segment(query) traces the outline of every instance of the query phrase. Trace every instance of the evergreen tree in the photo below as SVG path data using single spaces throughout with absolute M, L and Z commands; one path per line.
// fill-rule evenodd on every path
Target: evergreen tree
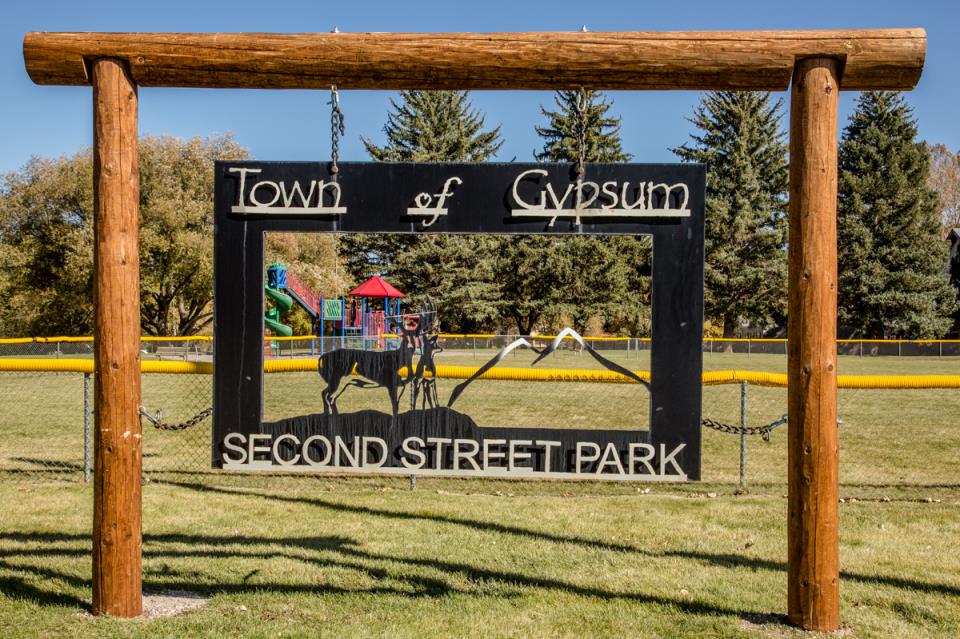
M 705 254 L 705 315 L 714 322 L 722 323 L 724 336 L 733 336 L 742 321 L 760 329 L 784 323 L 786 310 L 786 212 L 789 177 L 785 136 L 780 126 L 782 101 L 773 102 L 766 92 L 706 92 L 690 120 L 700 130 L 691 136 L 693 144 L 672 149 L 683 161 L 703 163 L 707 169 Z
M 946 274 L 947 248 L 941 234 L 937 195 L 928 185 L 930 160 L 925 143 L 915 141 L 917 131 L 911 110 L 899 94 L 892 92 L 868 92 L 862 94 L 844 132 L 839 153 L 839 312 L 841 325 L 855 329 L 866 338 L 934 338 L 942 336 L 949 328 L 956 302 Z
M 499 127 L 484 132 L 484 118 L 478 111 L 471 108 L 466 91 L 427 91 L 411 90 L 400 92 L 401 103 L 391 100 L 392 113 L 388 113 L 387 123 L 384 128 L 387 140 L 386 145 L 378 146 L 366 139 L 362 139 L 367 151 L 374 160 L 381 161 L 450 162 L 481 162 L 493 156 L 502 144 Z
M 495 238 L 443 235 L 362 234 L 343 237 L 341 254 L 349 271 L 359 281 L 376 273 L 388 279 L 408 296 L 407 305 L 416 305 L 429 296 L 438 306 L 443 330 L 451 332 L 476 332 L 495 317 L 495 288 L 492 282 L 491 266 L 498 242 Z M 381 147 L 363 138 L 363 143 L 372 158 L 379 161 L 453 162 L 479 162 L 489 159 L 502 145 L 499 126 L 486 131 L 482 114 L 472 108 L 466 91 L 402 91 L 400 103 L 392 100 L 385 127 L 386 143 Z
M 582 334 L 598 322 L 606 329 L 634 334 L 649 324 L 648 304 L 644 304 L 644 291 L 649 289 L 649 280 L 644 274 L 650 255 L 648 238 L 616 237 L 567 237 L 527 236 L 501 247 L 496 273 L 501 292 L 501 313 L 515 323 L 520 334 L 528 334 L 539 326 L 548 330 L 560 323 L 570 324 Z M 550 124 L 535 129 L 544 139 L 543 149 L 535 154 L 536 160 L 576 163 L 582 158 L 585 162 L 622 162 L 631 159 L 623 150 L 620 138 L 620 119 L 607 115 L 611 105 L 600 92 L 582 90 L 560 91 L 554 96 L 558 111 L 541 110 Z
M 613 103 L 607 101 L 602 93 L 592 90 L 581 89 L 569 91 L 557 91 L 554 98 L 558 111 L 549 111 L 541 106 L 541 112 L 549 121 L 549 126 L 536 127 L 536 133 L 545 139 L 543 149 L 534 155 L 538 161 L 575 162 L 579 160 L 582 148 L 584 161 L 605 163 L 630 161 L 631 156 L 623 151 L 621 141 L 621 118 L 611 117 L 608 112 Z

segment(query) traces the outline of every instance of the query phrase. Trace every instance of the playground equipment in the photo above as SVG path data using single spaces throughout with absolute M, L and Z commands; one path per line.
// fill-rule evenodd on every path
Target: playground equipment
M 290 337 L 293 332 L 290 327 L 280 322 L 281 317 L 296 303 L 306 311 L 311 318 L 313 329 L 312 334 L 319 338 L 321 352 L 335 348 L 384 349 L 388 318 L 400 317 L 401 311 L 401 299 L 405 295 L 379 276 L 372 277 L 342 297 L 327 298 L 315 292 L 292 273 L 281 262 L 275 262 L 267 270 L 267 282 L 264 293 L 274 302 L 274 307 L 265 311 L 264 324 L 273 334 Z M 381 308 L 374 308 L 373 299 L 383 299 Z M 311 355 L 316 347 L 311 344 Z
M 384 339 L 387 318 L 398 318 L 401 313 L 401 299 L 405 295 L 380 277 L 374 276 L 352 290 L 341 301 L 341 312 L 339 326 L 342 348 L 349 342 L 353 347 L 362 349 L 375 348 L 381 349 L 385 347 Z M 374 309 L 372 303 L 367 300 L 382 299 L 382 309 Z
M 264 326 L 277 335 L 288 337 L 293 334 L 292 328 L 280 322 L 281 316 L 293 306 L 295 300 L 281 291 L 287 288 L 287 270 L 281 263 L 274 263 L 267 271 L 268 281 L 264 288 L 264 292 L 274 303 L 273 307 L 266 310 L 264 317 Z

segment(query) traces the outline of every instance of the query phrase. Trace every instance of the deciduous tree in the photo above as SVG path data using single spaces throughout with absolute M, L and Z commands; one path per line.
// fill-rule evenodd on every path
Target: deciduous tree
M 939 194 L 939 211 L 944 237 L 953 228 L 960 228 L 960 151 L 953 153 L 943 144 L 937 144 L 929 147 L 931 161 L 929 187 Z
M 4 176 L 0 190 L 0 265 L 6 285 L 0 291 L 0 319 L 5 333 L 88 335 L 92 330 L 92 160 L 89 148 L 70 156 L 53 159 L 34 158 L 18 171 Z M 229 136 L 184 141 L 173 137 L 144 137 L 139 144 L 140 191 L 140 229 L 141 317 L 144 333 L 159 335 L 190 335 L 205 329 L 212 320 L 213 161 L 220 159 L 244 159 L 248 153 Z

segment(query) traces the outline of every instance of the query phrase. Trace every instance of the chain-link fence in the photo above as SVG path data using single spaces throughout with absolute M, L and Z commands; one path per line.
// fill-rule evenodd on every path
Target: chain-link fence
M 952 421 L 960 412 L 960 389 L 842 389 L 839 400 L 845 480 L 878 481 L 895 477 L 921 477 L 927 482 L 951 481 L 948 468 L 957 467 L 953 451 L 960 438 Z M 84 480 L 91 471 L 92 388 L 95 382 L 93 374 L 27 371 L 0 371 L 0 477 L 10 480 Z M 582 428 L 648 428 L 650 409 L 646 392 L 639 385 L 568 381 L 478 380 L 457 404 L 481 425 Z M 785 438 L 786 388 L 751 384 L 731 376 L 729 383 L 703 386 L 704 446 L 704 478 L 714 482 L 785 481 Z M 211 375 L 161 373 L 142 376 L 142 406 L 152 419 L 143 419 L 144 474 L 171 473 L 193 475 L 217 472 L 210 469 L 210 421 L 207 417 L 212 395 Z M 264 386 L 264 418 L 268 420 L 322 411 L 321 382 L 315 372 L 291 372 L 266 374 Z M 955 374 L 960 359 L 938 353 L 906 359 L 888 356 L 841 355 L 841 374 Z M 441 339 L 437 364 L 480 367 L 515 337 L 455 336 Z M 705 344 L 704 370 L 762 370 L 785 373 L 786 359 L 783 353 L 745 353 L 736 349 L 710 351 Z M 0 359 L 92 358 L 90 341 L 0 343 Z M 209 340 L 143 341 L 143 360 L 211 361 L 212 345 Z M 633 370 L 649 370 L 649 341 L 637 339 L 594 339 L 587 342 L 606 357 Z M 267 358 L 309 357 L 337 344 L 307 338 L 264 343 Z M 538 367 L 567 370 L 595 370 L 602 367 L 572 340 Z M 387 394 L 376 391 L 351 389 L 341 398 L 341 410 L 372 407 L 389 411 Z M 925 464 L 905 467 L 891 450 L 923 444 L 930 451 Z M 511 351 L 500 367 L 529 368 L 535 355 L 528 350 Z M 461 380 L 439 379 L 437 392 L 445 399 Z M 164 427 L 192 420 L 196 423 L 173 430 Z M 534 338 L 534 347 L 542 347 L 546 341 Z M 382 348 L 391 347 L 388 336 Z

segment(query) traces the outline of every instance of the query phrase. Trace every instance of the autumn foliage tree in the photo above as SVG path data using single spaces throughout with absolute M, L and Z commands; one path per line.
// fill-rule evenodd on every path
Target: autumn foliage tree
M 930 157 L 930 176 L 928 185 L 939 195 L 938 208 L 944 236 L 953 228 L 960 228 L 960 151 L 953 153 L 944 144 L 937 144 L 929 147 Z
M 53 159 L 33 158 L 20 170 L 3 176 L 0 185 L 0 322 L 4 334 L 65 335 L 90 334 L 93 320 L 92 297 L 92 161 L 90 149 L 84 149 L 72 156 Z M 205 329 L 212 321 L 213 161 L 247 158 L 247 151 L 228 136 L 184 140 L 172 137 L 145 137 L 139 144 L 140 194 L 140 230 L 141 320 L 143 332 L 154 335 L 192 335 Z

